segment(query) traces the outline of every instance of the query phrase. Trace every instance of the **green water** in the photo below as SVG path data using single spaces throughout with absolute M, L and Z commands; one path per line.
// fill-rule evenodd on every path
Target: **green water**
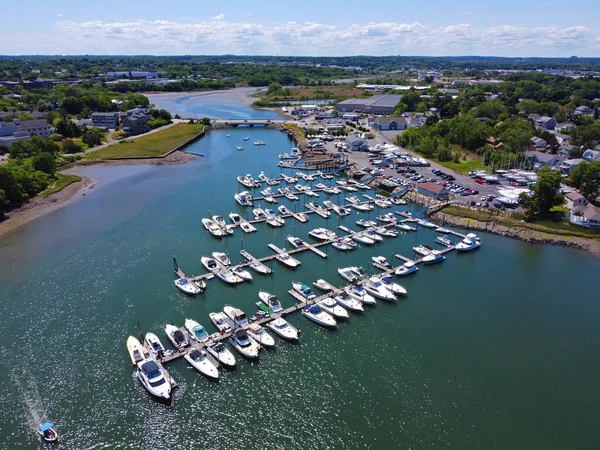
M 83 172 L 104 182 L 104 186 L 80 200 L 24 227 L 0 242 L 0 310 L 1 366 L 0 449 L 42 448 L 33 430 L 42 420 L 53 420 L 61 436 L 60 449 L 107 448 L 134 449 L 244 448 L 583 449 L 597 448 L 600 389 L 597 381 L 600 365 L 597 325 L 600 313 L 594 279 L 600 264 L 585 253 L 559 248 L 537 246 L 484 234 L 482 249 L 468 254 L 449 254 L 445 262 L 398 280 L 408 289 L 408 296 L 394 305 L 380 302 L 360 316 L 355 314 L 335 332 L 322 329 L 296 314 L 289 319 L 302 330 L 301 344 L 295 346 L 278 340 L 276 350 L 263 352 L 258 364 L 239 360 L 236 372 L 223 372 L 220 382 L 208 382 L 180 360 L 167 366 L 180 385 L 170 406 L 153 401 L 135 378 L 124 346 L 128 335 L 135 334 L 137 322 L 166 341 L 162 330 L 167 321 L 182 325 L 185 318 L 194 318 L 214 332 L 207 314 L 229 303 L 253 314 L 259 288 L 276 293 L 287 307 L 294 301 L 286 292 L 292 280 L 309 283 L 320 277 L 341 285 L 336 269 L 345 264 L 367 265 L 372 255 L 410 254 L 414 244 L 433 244 L 435 234 L 424 229 L 343 255 L 330 247 L 327 260 L 309 252 L 298 256 L 303 265 L 294 272 L 273 262 L 273 276 L 255 275 L 254 282 L 232 287 L 210 280 L 206 295 L 192 299 L 180 295 L 173 286 L 172 254 L 188 274 L 203 273 L 200 256 L 218 250 L 227 251 L 235 262 L 241 245 L 256 256 L 269 255 L 268 242 L 283 246 L 287 235 L 294 232 L 308 240 L 307 231 L 318 226 L 336 227 L 338 220 L 313 217 L 306 225 L 291 221 L 281 230 L 258 224 L 259 232 L 217 241 L 202 228 L 200 218 L 212 213 L 244 212 L 231 197 L 240 188 L 234 176 L 244 173 L 277 173 L 277 155 L 293 146 L 282 132 L 256 129 L 210 133 L 190 150 L 207 155 L 193 164 L 162 167 L 86 168 Z M 268 144 L 258 148 L 246 142 L 244 151 L 235 151 L 245 135 Z M 355 229 L 356 213 L 341 222 Z

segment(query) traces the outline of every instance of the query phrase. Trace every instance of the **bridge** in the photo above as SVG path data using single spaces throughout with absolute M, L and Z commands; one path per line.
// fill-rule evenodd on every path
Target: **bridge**
M 269 119 L 215 119 L 210 122 L 214 124 L 225 125 L 235 127 L 266 127 L 272 125 L 297 124 L 297 122 L 293 120 L 277 119 L 273 120 Z

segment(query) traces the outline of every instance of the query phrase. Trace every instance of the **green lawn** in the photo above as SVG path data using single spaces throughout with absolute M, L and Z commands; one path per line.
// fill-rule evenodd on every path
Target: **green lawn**
M 181 123 L 160 131 L 133 139 L 124 140 L 117 144 L 86 154 L 84 158 L 91 159 L 111 159 L 143 157 L 160 157 L 165 155 L 203 131 L 204 126 L 200 124 L 192 124 Z
M 57 180 L 50 184 L 46 190 L 41 193 L 42 196 L 46 198 L 55 193 L 60 191 L 65 188 L 72 183 L 81 181 L 83 179 L 79 176 L 75 175 L 71 175 L 56 173 Z
M 472 170 L 476 170 L 481 169 L 481 160 L 461 160 L 458 164 L 453 161 L 448 161 L 444 162 L 436 161 L 440 164 L 448 168 L 453 170 L 458 173 L 464 174 L 468 174 Z

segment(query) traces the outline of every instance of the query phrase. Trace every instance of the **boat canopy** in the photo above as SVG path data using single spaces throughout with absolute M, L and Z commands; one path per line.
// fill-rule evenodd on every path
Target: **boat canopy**
M 40 425 L 39 430 L 42 432 L 44 432 L 54 427 L 53 423 L 47 422 Z
M 203 354 L 200 350 L 196 349 L 193 349 L 189 354 L 191 358 L 195 361 L 197 361 L 201 359 L 203 355 Z
M 160 376 L 160 369 L 156 362 L 152 360 L 150 360 L 143 364 L 141 368 L 143 372 L 148 378 L 148 379 L 152 379 L 157 377 Z
M 248 336 L 246 330 L 242 329 L 240 329 L 236 331 L 236 336 L 238 340 L 247 340 L 248 338 Z
M 183 331 L 177 330 L 173 333 L 173 337 L 176 342 L 180 343 L 184 341 L 185 341 L 185 337 L 182 332 Z
M 320 306 L 316 305 L 313 305 L 308 308 L 308 311 L 313 314 L 318 314 L 322 312 L 322 310 Z

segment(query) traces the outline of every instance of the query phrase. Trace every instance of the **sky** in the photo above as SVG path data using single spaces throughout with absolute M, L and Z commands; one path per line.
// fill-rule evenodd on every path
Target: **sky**
M 149 54 L 153 55 L 214 54 L 305 56 L 398 55 L 447 56 L 472 55 L 528 57 L 534 56 L 551 57 L 600 57 L 600 0 L 504 0 L 498 1 L 382 0 L 281 0 L 229 1 L 183 0 L 173 1 L 141 0 L 27 0 L 23 2 L 2 2 L 0 28 L 0 54 L 14 55 L 31 54 L 85 54 L 122 55 Z

